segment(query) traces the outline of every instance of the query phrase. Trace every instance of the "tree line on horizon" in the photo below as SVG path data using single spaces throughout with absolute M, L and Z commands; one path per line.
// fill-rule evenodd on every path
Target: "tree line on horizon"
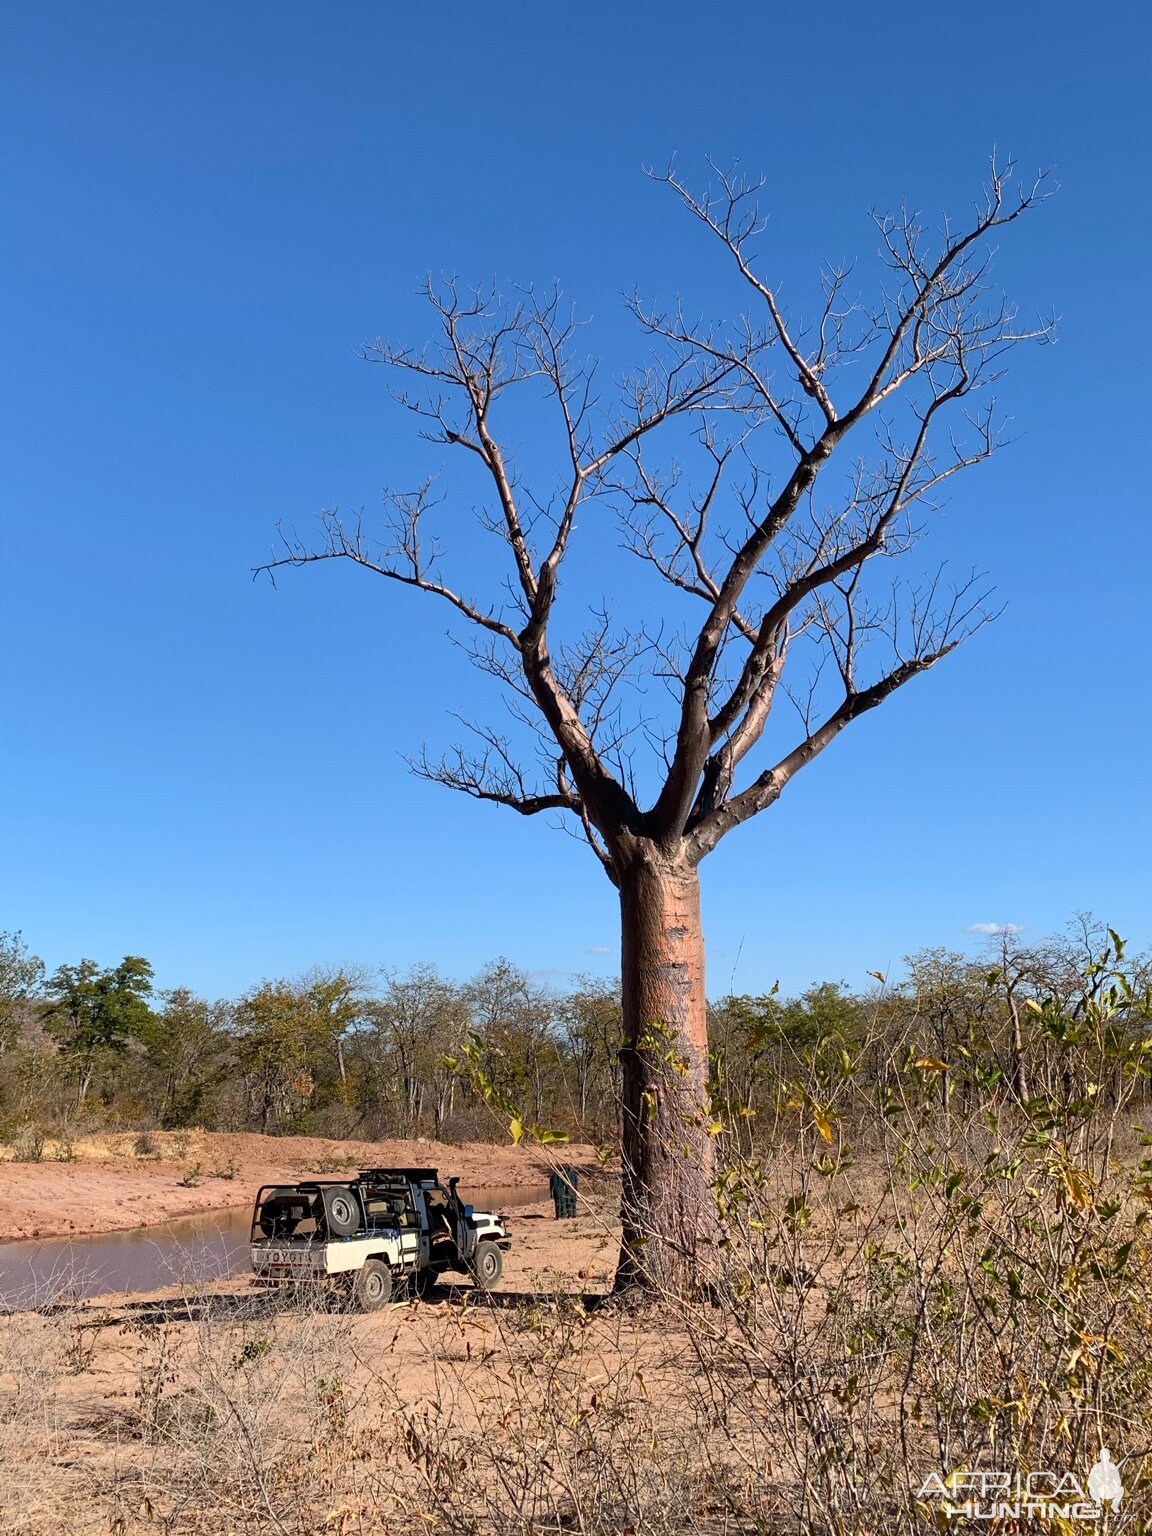
M 546 986 L 503 957 L 461 982 L 425 963 L 397 973 L 314 968 L 293 979 L 263 980 L 237 998 L 209 1001 L 182 987 L 157 992 L 151 963 L 131 954 L 109 968 L 87 958 L 49 973 L 18 933 L 0 933 L 0 1139 L 13 1143 L 31 1132 L 61 1137 L 104 1130 L 201 1128 L 368 1139 L 498 1140 L 508 1133 L 497 1106 L 514 1105 L 521 1121 L 607 1148 L 618 1140 L 623 1026 L 619 982 L 581 975 L 565 987 Z M 1084 917 L 1065 934 L 1028 945 L 1009 930 L 994 937 L 981 957 L 933 947 L 907 957 L 905 974 L 861 993 L 836 980 L 817 983 L 798 996 L 728 994 L 709 1005 L 713 1061 L 711 1096 L 717 1136 L 739 1127 L 745 1142 L 771 1136 L 795 1104 L 788 1085 L 826 1060 L 880 1085 L 915 1066 L 937 1083 L 943 1106 L 978 1087 L 1021 1100 L 1052 1087 L 1051 1020 L 1067 1031 L 1103 985 L 1113 985 L 1123 946 L 1112 932 Z M 1125 985 L 1147 994 L 1152 963 L 1124 959 Z M 1147 1018 L 1137 1008 L 1131 1028 L 1144 1032 Z

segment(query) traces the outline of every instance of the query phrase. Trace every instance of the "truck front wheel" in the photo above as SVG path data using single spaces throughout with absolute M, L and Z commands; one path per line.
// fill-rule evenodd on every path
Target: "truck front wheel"
M 379 1310 L 390 1301 L 392 1294 L 392 1274 L 388 1264 L 376 1259 L 368 1259 L 356 1274 L 352 1285 L 351 1296 L 353 1308 L 358 1311 L 369 1312 Z
M 481 1241 L 476 1248 L 472 1266 L 473 1273 L 477 1286 L 486 1290 L 493 1289 L 498 1285 L 502 1275 L 503 1259 L 501 1250 L 495 1242 Z

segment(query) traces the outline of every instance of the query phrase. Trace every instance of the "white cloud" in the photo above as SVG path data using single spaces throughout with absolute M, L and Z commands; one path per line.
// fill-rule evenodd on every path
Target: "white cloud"
M 615 947 L 610 945 L 597 945 L 587 948 L 586 953 L 594 955 L 607 955 L 615 952 Z
M 989 936 L 1014 935 L 1022 931 L 1022 925 L 1011 923 L 980 922 L 966 926 L 965 933 Z

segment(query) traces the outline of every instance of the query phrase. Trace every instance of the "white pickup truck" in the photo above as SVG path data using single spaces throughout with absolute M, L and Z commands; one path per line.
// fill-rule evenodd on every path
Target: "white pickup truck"
M 321 1283 L 344 1291 L 355 1308 L 369 1312 L 385 1305 L 400 1287 L 425 1295 L 447 1270 L 466 1274 L 482 1289 L 493 1289 L 501 1279 L 504 1253 L 511 1245 L 504 1217 L 465 1205 L 457 1195 L 455 1178 L 442 1185 L 435 1169 L 373 1168 L 344 1180 L 321 1180 L 262 1187 L 257 1195 L 252 1224 L 251 1259 L 254 1274 L 265 1283 Z

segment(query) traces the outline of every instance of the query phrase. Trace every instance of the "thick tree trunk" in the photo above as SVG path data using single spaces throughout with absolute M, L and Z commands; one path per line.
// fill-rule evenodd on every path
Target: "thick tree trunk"
M 621 879 L 623 1017 L 625 1046 L 622 1052 L 622 1248 L 616 1289 L 638 1284 L 681 1291 L 694 1285 L 714 1224 L 712 1182 L 715 1143 L 709 1132 L 707 1027 L 704 954 L 697 873 L 693 867 L 646 853 L 632 860 Z

